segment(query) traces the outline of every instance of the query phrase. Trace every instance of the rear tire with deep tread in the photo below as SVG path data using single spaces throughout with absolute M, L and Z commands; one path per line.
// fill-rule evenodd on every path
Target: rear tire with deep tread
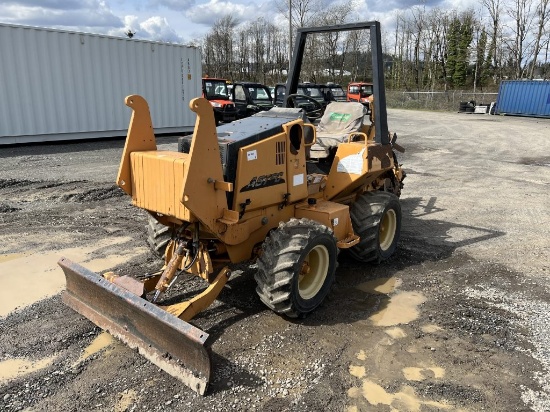
M 389 258 L 395 252 L 400 235 L 402 214 L 398 197 L 392 193 L 377 191 L 375 192 L 367 192 L 361 195 L 352 205 L 350 214 L 354 231 L 361 239 L 358 244 L 349 249 L 351 256 L 361 262 L 373 262 L 378 263 Z
M 147 234 L 148 234 L 147 241 L 153 253 L 159 256 L 163 257 L 167 246 L 171 239 L 171 228 L 160 223 L 156 219 L 151 216 L 148 217 Z
M 329 293 L 336 272 L 338 250 L 332 230 L 324 225 L 308 219 L 292 219 L 288 222 L 281 223 L 278 228 L 272 231 L 263 244 L 262 253 L 258 261 L 258 269 L 255 275 L 257 286 L 256 291 L 263 303 L 277 313 L 293 318 L 304 317 L 318 307 Z

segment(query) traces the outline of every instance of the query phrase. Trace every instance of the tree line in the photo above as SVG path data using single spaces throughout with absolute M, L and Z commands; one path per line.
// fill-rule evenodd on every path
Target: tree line
M 550 0 L 482 0 L 479 10 L 472 9 L 460 12 L 454 10 L 430 9 L 419 6 L 395 14 L 395 27 L 382 27 L 382 42 L 387 87 L 406 90 L 442 90 L 466 88 L 481 89 L 494 87 L 502 79 L 517 79 L 550 78 L 549 48 L 550 44 Z M 324 0 L 278 0 L 278 8 L 282 15 L 287 17 L 287 26 L 262 19 L 242 25 L 232 14 L 218 20 L 199 43 L 203 51 L 203 70 L 208 76 L 226 78 L 233 81 L 244 80 L 255 81 L 270 85 L 285 81 L 294 39 L 291 30 L 301 27 L 321 26 L 348 23 L 356 20 L 352 0 L 331 5 Z M 347 83 L 351 81 L 372 81 L 369 33 L 365 31 L 346 32 L 319 34 L 308 36 L 301 74 L 302 81 Z

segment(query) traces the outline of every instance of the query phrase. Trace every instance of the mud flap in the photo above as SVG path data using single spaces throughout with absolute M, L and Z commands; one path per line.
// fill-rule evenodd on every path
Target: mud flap
M 140 354 L 169 374 L 178 379 L 198 393 L 204 395 L 210 378 L 211 370 L 210 349 L 204 345 L 209 335 L 190 324 L 168 313 L 155 305 L 108 281 L 99 275 L 63 257 L 58 262 L 66 276 L 66 290 L 62 294 L 63 302 L 76 311 L 132 348 L 137 349 Z

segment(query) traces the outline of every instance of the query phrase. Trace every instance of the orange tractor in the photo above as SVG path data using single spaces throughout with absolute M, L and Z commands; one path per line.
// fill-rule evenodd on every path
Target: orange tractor
M 130 196 L 134 205 L 147 211 L 155 222 L 168 228 L 171 234 L 163 265 L 157 272 L 140 277 L 120 276 L 110 272 L 100 275 L 64 258 L 58 262 L 65 272 L 67 286 L 62 298 L 65 303 L 139 352 L 148 359 L 201 394 L 205 394 L 211 374 L 208 334 L 190 323 L 194 316 L 210 306 L 231 276 L 232 264 L 250 261 L 258 263 L 254 278 L 259 299 L 274 311 L 288 317 L 303 317 L 315 310 L 329 293 L 336 273 L 338 252 L 344 249 L 361 262 L 379 262 L 388 258 L 396 251 L 401 225 L 400 193 L 404 174 L 393 149 L 400 149 L 387 127 L 382 70 L 379 22 L 370 22 L 298 30 L 294 59 L 286 90 L 296 92 L 306 35 L 317 32 L 369 29 L 373 40 L 374 72 L 379 80 L 374 89 L 375 101 L 370 124 L 361 125 L 330 149 L 335 154 L 324 161 L 327 168 L 322 172 L 317 159 L 311 159 L 308 153 L 323 138 L 299 108 L 277 108 L 216 128 L 213 106 L 204 98 L 193 99 L 188 107 L 198 115 L 193 135 L 183 139 L 179 151 L 158 151 L 147 101 L 138 95 L 127 96 L 126 103 L 133 111 L 116 183 Z M 165 299 L 165 293 L 181 274 L 204 279 L 205 287 L 201 293 L 188 300 Z M 350 120 L 344 108 L 326 114 L 334 122 Z M 291 93 L 286 103 L 293 102 Z

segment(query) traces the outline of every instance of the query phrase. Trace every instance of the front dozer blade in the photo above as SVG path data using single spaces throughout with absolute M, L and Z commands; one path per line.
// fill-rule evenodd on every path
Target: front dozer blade
M 205 343 L 209 335 L 190 324 L 172 315 L 153 304 L 110 282 L 99 275 L 63 257 L 58 262 L 66 276 L 66 290 L 62 295 L 63 302 L 90 320 L 98 326 L 122 341 L 159 367 L 191 388 L 203 396 L 210 378 L 211 368 L 210 352 Z

